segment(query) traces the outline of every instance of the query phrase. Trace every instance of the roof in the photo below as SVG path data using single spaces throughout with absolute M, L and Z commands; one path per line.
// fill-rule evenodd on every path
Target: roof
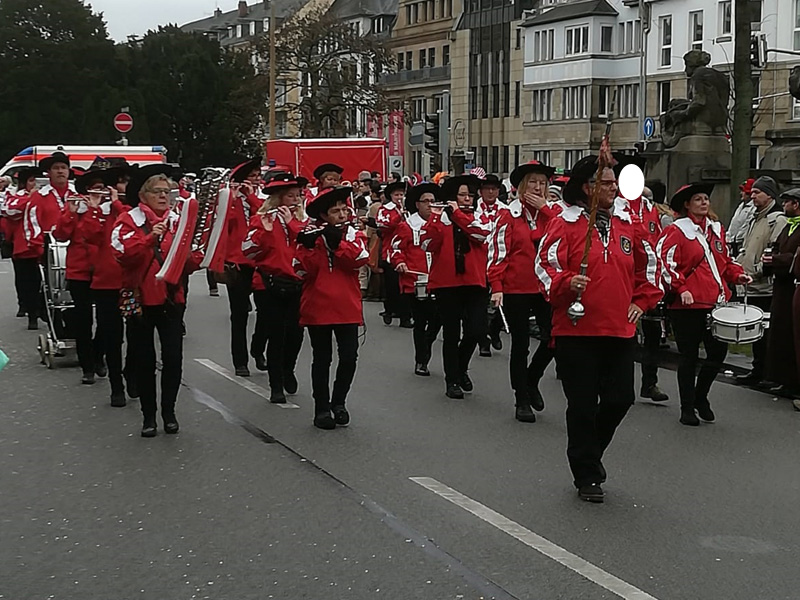
M 539 25 L 571 20 L 591 16 L 617 16 L 618 12 L 605 0 L 585 0 L 583 1 L 566 3 L 557 5 L 552 8 L 541 12 L 525 21 L 522 26 Z
M 344 19 L 356 17 L 373 17 L 385 15 L 397 16 L 399 0 L 335 0 L 330 10 L 337 16 Z
M 238 8 L 227 12 L 220 11 L 209 17 L 187 23 L 181 26 L 182 31 L 214 32 L 225 31 L 230 27 L 234 27 L 238 24 L 245 24 L 254 21 L 262 25 L 256 33 L 263 33 L 263 22 L 270 17 L 271 7 L 269 2 L 259 2 L 248 6 L 248 14 L 244 17 L 240 17 Z M 275 16 L 280 19 L 290 16 L 306 4 L 306 0 L 274 0 Z M 237 38 L 230 38 L 233 42 Z

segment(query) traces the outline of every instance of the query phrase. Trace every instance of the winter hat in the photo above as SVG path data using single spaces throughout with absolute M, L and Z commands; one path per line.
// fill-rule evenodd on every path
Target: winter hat
M 759 190 L 765 193 L 775 200 L 779 195 L 776 181 L 772 178 L 768 176 L 760 176 L 754 183 L 752 187 L 753 190 Z

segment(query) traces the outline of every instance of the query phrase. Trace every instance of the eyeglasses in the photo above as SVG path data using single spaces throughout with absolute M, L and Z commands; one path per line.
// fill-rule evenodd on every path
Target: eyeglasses
M 171 189 L 165 188 L 155 188 L 157 189 L 147 190 L 147 193 L 151 193 L 158 196 L 163 195 L 168 195 L 171 193 Z

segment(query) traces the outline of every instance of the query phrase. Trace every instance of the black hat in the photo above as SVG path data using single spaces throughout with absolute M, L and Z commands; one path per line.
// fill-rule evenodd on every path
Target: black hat
M 658 180 L 654 180 L 645 183 L 646 187 L 652 191 L 653 195 L 653 202 L 659 204 L 665 203 L 667 190 L 666 189 L 666 185 L 662 182 Z
M 324 189 L 307 204 L 306 211 L 311 218 L 318 219 L 320 215 L 339 202 L 347 202 L 353 192 L 353 188 L 348 186 L 337 186 Z
M 240 183 L 244 181 L 251 172 L 256 169 L 260 169 L 261 165 L 261 158 L 254 158 L 240 164 L 233 168 L 230 174 L 230 179 L 234 182 Z
M 625 154 L 621 152 L 613 152 L 612 155 L 617 164 L 613 168 L 615 175 L 618 177 L 625 166 L 632 164 L 637 165 L 643 172 L 646 165 L 646 159 L 640 155 L 636 154 L 632 155 Z
M 308 180 L 302 177 L 296 177 L 289 173 L 274 173 L 269 182 L 261 190 L 266 194 L 273 194 L 285 190 L 293 188 L 305 188 L 308 183 Z
M 695 194 L 702 193 L 710 196 L 714 188 L 714 184 L 708 183 L 694 183 L 683 186 L 677 190 L 670 200 L 669 204 L 673 211 L 679 214 L 686 212 L 685 203 L 691 199 Z
M 340 175 L 345 171 L 341 166 L 331 163 L 326 163 L 321 165 L 320 165 L 314 170 L 313 174 L 316 180 L 320 181 L 325 173 L 330 172 L 334 172 Z
M 540 173 L 545 175 L 549 179 L 551 179 L 555 172 L 555 168 L 544 164 L 538 161 L 534 160 L 525 164 L 517 166 L 512 172 L 510 176 L 510 182 L 514 188 L 518 188 L 527 173 Z
M 86 194 L 89 188 L 95 183 L 100 182 L 107 186 L 112 185 L 117 183 L 117 173 L 111 173 L 111 169 L 96 168 L 88 170 L 75 178 L 75 189 L 80 194 Z
M 70 159 L 64 152 L 58 151 L 43 159 L 39 162 L 39 166 L 42 171 L 48 171 L 54 164 L 59 163 L 65 164 L 68 167 L 70 167 Z
M 416 204 L 423 194 L 428 193 L 433 194 L 436 200 L 440 199 L 442 191 L 440 187 L 433 183 L 425 182 L 409 188 L 405 201 L 405 208 L 410 213 L 418 212 Z
M 131 178 L 126 189 L 126 197 L 125 202 L 130 206 L 135 207 L 140 203 L 139 194 L 145 182 L 150 178 L 157 175 L 165 175 L 168 177 L 173 177 L 175 168 L 167 164 L 152 164 L 137 168 L 132 171 Z
M 459 190 L 462 185 L 467 185 L 471 193 L 475 194 L 479 188 L 481 180 L 477 176 L 469 174 L 471 175 L 461 175 L 449 178 L 442 184 L 441 189 L 442 198 L 447 201 L 455 200 Z
M 42 176 L 42 170 L 38 167 L 22 167 L 16 174 L 17 181 L 19 187 L 23 187 L 31 177 L 37 177 L 37 178 Z
M 772 177 L 766 176 L 761 176 L 752 184 L 752 190 L 759 190 L 765 193 L 771 198 L 776 199 L 779 195 L 777 182 Z
M 407 186 L 406 183 L 401 181 L 402 182 L 393 182 L 388 184 L 383 190 L 383 194 L 386 200 L 390 200 L 393 193 L 397 191 L 403 191 L 405 195 Z
M 569 180 L 565 186 L 563 192 L 564 201 L 569 204 L 573 205 L 579 203 L 588 201 L 588 199 L 583 191 L 583 185 L 589 182 L 596 174 L 598 166 L 598 159 L 597 155 L 589 155 L 576 162 L 571 171 Z
M 479 188 L 490 187 L 496 187 L 501 190 L 504 186 L 500 180 L 496 175 L 492 174 L 487 174 L 484 178 L 480 180 Z
M 781 201 L 791 200 L 795 202 L 800 202 L 800 188 L 792 188 L 780 194 Z

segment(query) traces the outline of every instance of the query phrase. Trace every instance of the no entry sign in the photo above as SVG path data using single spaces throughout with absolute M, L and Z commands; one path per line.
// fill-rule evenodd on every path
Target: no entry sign
M 117 131 L 121 133 L 127 133 L 131 131 L 133 127 L 133 119 L 131 115 L 127 113 L 120 113 L 115 116 L 114 121 L 114 126 Z

